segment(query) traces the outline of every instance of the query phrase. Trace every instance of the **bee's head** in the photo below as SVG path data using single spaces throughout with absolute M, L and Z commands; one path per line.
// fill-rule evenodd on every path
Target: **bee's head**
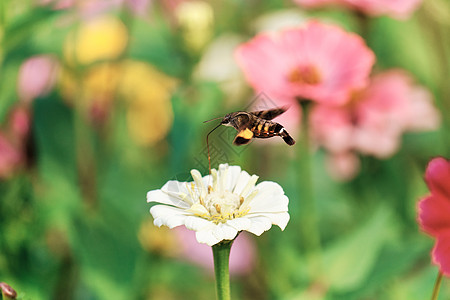
M 221 122 L 221 124 L 226 126 L 230 126 L 230 121 L 232 118 L 232 113 L 225 115 Z

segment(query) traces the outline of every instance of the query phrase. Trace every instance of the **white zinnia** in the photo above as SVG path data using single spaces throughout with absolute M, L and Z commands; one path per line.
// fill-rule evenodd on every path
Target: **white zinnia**
M 148 192 L 147 197 L 147 202 L 157 202 L 164 205 L 156 205 L 151 208 L 150 212 L 154 218 L 154 224 L 159 227 L 165 225 L 171 228 L 182 225 L 191 230 L 196 231 L 196 237 L 198 242 L 207 244 L 211 246 L 225 240 L 233 240 L 240 231 L 246 230 L 258 236 L 271 228 L 272 224 L 279 226 L 283 231 L 286 226 L 290 217 L 288 213 L 288 199 L 280 185 L 269 181 L 262 182 L 255 186 L 258 176 L 250 175 L 238 166 L 228 166 L 228 164 L 220 164 L 219 171 L 212 169 L 211 174 L 202 178 L 200 172 L 196 170 L 191 171 L 194 182 L 187 182 L 169 181 L 161 189 Z

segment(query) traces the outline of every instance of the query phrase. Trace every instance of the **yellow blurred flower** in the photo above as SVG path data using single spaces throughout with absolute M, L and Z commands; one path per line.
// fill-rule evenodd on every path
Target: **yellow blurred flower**
M 172 105 L 170 100 L 172 92 L 176 85 L 176 80 L 160 72 L 150 65 L 143 62 L 131 61 L 126 61 L 122 70 L 123 75 L 119 89 L 120 93 L 128 103 L 127 118 L 127 122 L 128 128 L 133 139 L 140 145 L 151 145 L 165 137 L 169 130 L 173 120 L 173 116 Z
M 184 1 L 177 6 L 175 13 L 178 22 L 181 28 L 184 41 L 187 47 L 194 52 L 201 50 L 210 40 L 212 35 L 214 18 L 213 9 L 210 4 L 204 1 Z
M 106 118 L 116 94 L 117 87 L 121 76 L 119 64 L 109 63 L 101 63 L 87 70 L 79 80 L 73 73 L 66 69 L 62 71 L 60 84 L 61 88 L 61 93 L 66 101 L 72 105 L 76 99 L 79 108 L 95 122 L 101 122 Z
M 74 73 L 67 69 L 62 72 L 61 79 L 61 92 L 64 98 L 73 105 L 76 99 L 78 106 L 95 122 L 101 122 L 107 117 L 115 98 L 125 101 L 127 126 L 131 137 L 138 145 L 149 146 L 163 139 L 167 135 L 173 121 L 173 114 L 171 100 L 171 95 L 176 85 L 176 80 L 162 73 L 148 63 L 128 60 L 118 63 L 102 63 L 94 65 L 86 70 L 78 78 Z
M 85 65 L 98 61 L 107 60 L 112 60 L 118 58 L 124 51 L 128 42 L 128 34 L 126 26 L 117 18 L 110 16 L 104 16 L 89 20 L 80 24 L 79 28 L 68 35 L 64 45 L 64 56 L 69 64 L 77 63 Z
M 172 257 L 176 256 L 180 253 L 179 242 L 176 236 L 170 229 L 166 228 L 158 228 L 154 226 L 152 220 L 149 220 L 142 223 L 139 230 L 138 235 L 138 239 L 142 247 L 147 251 L 164 255 Z

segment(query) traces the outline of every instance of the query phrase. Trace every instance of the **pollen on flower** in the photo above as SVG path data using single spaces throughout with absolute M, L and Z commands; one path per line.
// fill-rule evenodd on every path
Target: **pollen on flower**
M 250 208 L 248 205 L 243 206 L 244 203 L 248 204 L 249 201 L 245 202 L 245 198 L 228 190 L 218 189 L 219 188 L 214 189 L 210 184 L 207 188 L 207 193 L 204 198 L 200 194 L 199 189 L 193 181 L 188 192 L 198 200 L 191 206 L 192 207 L 188 210 L 198 216 L 213 222 L 217 224 L 227 222 L 225 221 L 244 216 L 249 212 Z M 251 200 L 252 195 L 249 195 L 248 200 Z
M 302 84 L 315 85 L 320 83 L 321 81 L 321 76 L 319 72 L 315 66 L 310 65 L 306 65 L 304 66 L 296 67 L 296 68 L 292 70 L 290 74 L 288 75 L 288 79 L 291 83 L 298 84 Z

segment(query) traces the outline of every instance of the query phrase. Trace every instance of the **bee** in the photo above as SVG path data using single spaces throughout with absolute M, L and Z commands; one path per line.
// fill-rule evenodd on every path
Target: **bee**
M 247 144 L 254 138 L 269 138 L 275 136 L 279 136 L 284 140 L 287 145 L 295 145 L 295 140 L 293 139 L 282 125 L 271 120 L 285 112 L 287 109 L 285 106 L 280 108 L 250 112 L 241 111 L 230 113 L 224 116 L 218 126 L 209 132 L 210 133 L 221 125 L 234 127 L 238 132 L 233 142 L 233 144 L 238 146 Z M 208 122 L 219 118 L 215 118 L 204 122 Z

